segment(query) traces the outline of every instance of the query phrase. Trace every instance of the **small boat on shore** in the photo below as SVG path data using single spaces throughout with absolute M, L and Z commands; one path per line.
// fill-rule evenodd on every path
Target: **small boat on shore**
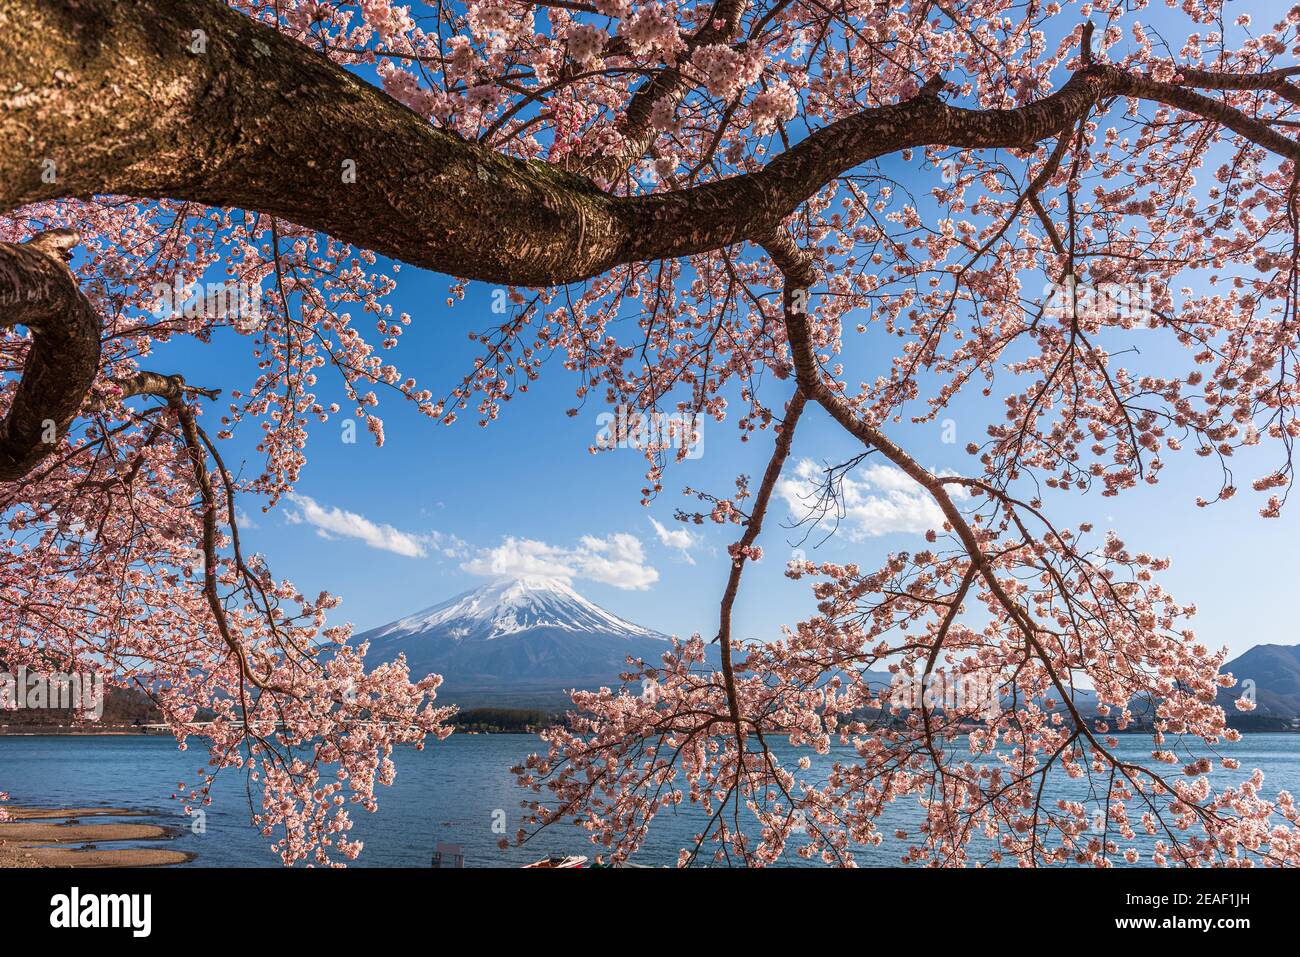
M 574 855 L 562 856 L 552 855 L 533 863 L 524 865 L 524 869 L 533 868 L 583 868 L 587 866 L 588 857 L 580 855 Z

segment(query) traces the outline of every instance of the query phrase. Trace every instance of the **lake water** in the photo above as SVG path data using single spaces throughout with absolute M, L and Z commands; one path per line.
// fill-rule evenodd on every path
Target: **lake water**
M 419 751 L 407 748 L 397 754 L 398 777 L 392 788 L 380 788 L 378 813 L 354 812 L 353 838 L 365 842 L 359 866 L 427 867 L 437 843 L 459 844 L 469 867 L 518 866 L 550 853 L 593 853 L 583 834 L 571 825 L 556 825 L 522 848 L 498 849 L 494 823 L 504 819 L 510 835 L 520 826 L 522 791 L 515 786 L 508 769 L 540 745 L 529 735 L 457 735 Z M 203 834 L 192 834 L 189 821 L 169 797 L 178 780 L 192 780 L 205 752 L 196 740 L 182 753 L 168 736 L 42 737 L 0 736 L 0 785 L 17 805 L 130 807 L 150 810 L 153 821 L 185 829 L 172 846 L 198 855 L 192 866 L 279 866 L 267 840 L 249 825 L 249 799 L 242 774 L 228 769 L 219 776 Z M 1284 789 L 1300 794 L 1300 734 L 1248 734 L 1243 742 L 1225 747 L 1223 754 L 1240 759 L 1242 772 L 1214 771 L 1211 779 L 1218 788 L 1258 766 L 1265 771 L 1265 795 Z M 678 848 L 689 845 L 702 820 L 697 809 L 688 808 L 658 816 L 636 861 L 650 866 L 675 864 Z M 899 849 L 888 836 L 883 846 L 858 852 L 859 865 L 884 866 L 899 864 Z M 921 819 L 914 802 L 906 801 L 889 808 L 887 835 Z M 1135 760 L 1149 760 L 1150 737 L 1124 734 L 1118 752 Z M 1085 785 L 1061 781 L 1054 794 L 1086 801 Z M 772 747 L 781 753 L 795 750 L 779 740 Z M 789 852 L 786 861 L 793 865 L 806 863 Z M 832 757 L 814 760 L 814 770 Z

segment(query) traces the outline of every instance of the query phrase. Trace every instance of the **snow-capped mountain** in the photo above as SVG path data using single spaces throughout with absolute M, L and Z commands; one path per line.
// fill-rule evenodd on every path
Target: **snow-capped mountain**
M 619 685 L 619 674 L 628 671 L 627 656 L 657 663 L 670 646 L 666 636 L 607 612 L 560 581 L 538 578 L 494 581 L 356 637 L 371 643 L 367 661 L 389 661 L 404 653 L 414 676 L 437 672 L 446 678 L 438 697 L 462 704 L 557 704 L 564 690 Z
M 560 581 L 544 579 L 506 579 L 471 590 L 371 632 L 372 640 L 394 636 L 436 633 L 443 636 L 463 640 L 494 640 L 545 626 L 572 632 L 661 639 L 663 635 L 620 618 L 594 604 Z

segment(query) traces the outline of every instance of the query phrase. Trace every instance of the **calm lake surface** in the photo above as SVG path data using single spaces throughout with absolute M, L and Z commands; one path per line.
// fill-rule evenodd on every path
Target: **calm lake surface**
M 398 778 L 392 788 L 379 788 L 379 812 L 355 811 L 352 837 L 366 843 L 357 866 L 427 867 L 437 843 L 460 845 L 468 867 L 519 866 L 550 853 L 594 853 L 582 832 L 570 825 L 558 825 L 536 837 L 522 849 L 498 850 L 494 822 L 504 820 L 510 835 L 520 826 L 522 793 L 507 769 L 540 746 L 532 735 L 455 735 L 420 752 L 407 748 L 397 753 Z M 249 825 L 249 801 L 242 773 L 231 769 L 220 774 L 206 818 L 206 834 L 192 834 L 189 820 L 169 797 L 179 780 L 192 780 L 206 753 L 196 739 L 181 753 L 172 738 L 161 736 L 48 737 L 0 736 L 0 785 L 17 805 L 130 807 L 150 810 L 153 821 L 184 829 L 172 846 L 198 855 L 192 866 L 280 866 L 266 839 Z M 1242 778 L 1252 767 L 1264 770 L 1266 797 L 1284 789 L 1300 794 L 1300 734 L 1258 734 L 1223 749 L 1223 754 L 1241 760 L 1241 772 L 1214 771 L 1211 778 L 1217 788 Z M 688 807 L 658 816 L 636 861 L 648 865 L 674 865 L 679 847 L 689 845 L 701 822 L 700 811 Z M 883 846 L 858 852 L 860 866 L 898 865 L 899 848 L 888 836 Z M 890 828 L 910 826 L 921 818 L 914 802 L 898 802 L 886 816 Z M 1123 734 L 1118 752 L 1138 760 L 1149 759 L 1150 737 Z M 1087 783 L 1056 781 L 1053 795 L 1087 801 Z M 779 740 L 772 747 L 789 758 L 796 752 Z M 814 758 L 813 773 L 837 757 Z M 786 854 L 790 865 L 806 863 L 792 853 Z M 853 756 L 847 749 L 838 756 L 845 761 Z

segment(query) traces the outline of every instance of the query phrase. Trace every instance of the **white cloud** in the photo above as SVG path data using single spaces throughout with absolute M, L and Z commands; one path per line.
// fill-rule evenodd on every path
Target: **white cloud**
M 606 537 L 582 536 L 577 546 L 566 548 L 535 540 L 508 537 L 497 547 L 484 550 L 476 557 L 462 565 L 462 569 L 471 574 L 488 577 L 524 577 L 558 579 L 567 583 L 575 579 L 586 579 L 629 590 L 644 590 L 659 579 L 657 569 L 646 564 L 643 546 L 636 536 L 626 533 L 615 533 Z
M 697 543 L 697 537 L 686 528 L 670 529 L 651 516 L 650 521 L 661 544 L 669 548 L 677 550 L 680 554 L 681 558 L 693 566 L 695 562 L 689 552 Z
M 400 531 L 391 525 L 375 523 L 358 514 L 335 507 L 325 508 L 308 496 L 292 493 L 287 496 L 302 511 L 297 513 L 286 513 L 286 520 L 295 524 L 306 523 L 316 527 L 323 537 L 339 536 L 358 539 L 371 547 L 414 558 L 425 557 L 427 553 L 424 537 Z
M 930 529 L 940 530 L 945 519 L 937 504 L 923 488 L 898 468 L 877 462 L 844 476 L 841 488 L 844 512 L 841 524 L 852 541 L 893 533 L 922 534 Z M 807 516 L 816 502 L 816 494 L 824 479 L 823 468 L 805 458 L 799 462 L 792 477 L 779 481 L 777 490 L 797 519 Z
M 483 550 L 477 557 L 463 564 L 462 569 L 471 574 L 487 577 L 524 577 L 572 579 L 573 571 L 563 550 L 539 541 L 507 537 L 502 544 L 492 549 Z
M 436 530 L 423 537 L 423 541 L 434 551 L 447 558 L 461 558 L 466 556 L 470 550 L 469 543 L 453 533 L 444 533 Z

